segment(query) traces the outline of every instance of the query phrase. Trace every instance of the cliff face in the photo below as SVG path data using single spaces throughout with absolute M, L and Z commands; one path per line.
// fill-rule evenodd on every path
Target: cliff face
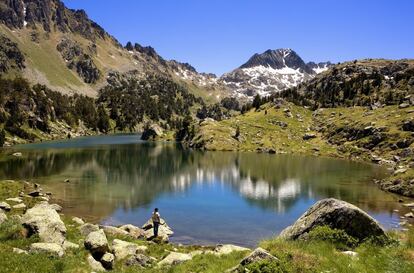
M 57 30 L 65 33 L 70 32 L 76 33 L 81 35 L 87 39 L 94 40 L 98 38 L 105 38 L 110 36 L 99 25 L 89 19 L 84 10 L 73 10 L 66 8 L 62 2 L 58 0 L 6 0 L 4 3 L 0 4 L 0 21 L 10 28 L 16 28 L 21 29 L 24 27 L 35 28 L 36 23 L 37 24 L 41 25 L 45 31 L 49 32 L 53 30 Z

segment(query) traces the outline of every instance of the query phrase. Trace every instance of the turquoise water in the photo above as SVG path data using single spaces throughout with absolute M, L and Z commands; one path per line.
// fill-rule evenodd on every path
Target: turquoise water
M 91 222 L 115 225 L 129 223 L 141 226 L 149 217 L 153 208 L 158 207 L 162 216 L 175 231 L 175 236 L 171 239 L 176 242 L 205 244 L 228 243 L 250 246 L 256 245 L 259 240 L 276 235 L 284 228 L 292 223 L 317 200 L 328 197 L 334 197 L 348 201 L 367 211 L 387 228 L 398 227 L 399 216 L 394 210 L 402 210 L 397 197 L 379 190 L 372 180 L 386 176 L 385 170 L 377 166 L 327 158 L 249 153 L 223 152 L 209 152 L 188 150 L 175 143 L 152 143 L 140 141 L 138 135 L 129 134 L 80 138 L 76 139 L 18 146 L 4 152 L 10 154 L 16 151 L 22 152 L 23 157 L 6 156 L 0 162 L 0 179 L 25 179 L 42 184 L 43 188 L 53 192 L 54 201 L 62 205 L 66 214 L 82 217 Z M 67 178 L 71 183 L 64 183 Z

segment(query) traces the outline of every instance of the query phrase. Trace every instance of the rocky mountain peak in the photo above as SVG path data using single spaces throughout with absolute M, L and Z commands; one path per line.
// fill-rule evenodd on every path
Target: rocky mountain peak
M 311 74 L 313 73 L 312 69 L 308 67 L 299 55 L 293 50 L 289 48 L 279 48 L 281 49 L 272 50 L 270 49 L 260 54 L 255 54 L 244 64 L 239 68 L 250 68 L 259 66 L 270 67 L 274 69 L 282 69 L 286 67 L 294 69 L 299 69 L 303 72 Z

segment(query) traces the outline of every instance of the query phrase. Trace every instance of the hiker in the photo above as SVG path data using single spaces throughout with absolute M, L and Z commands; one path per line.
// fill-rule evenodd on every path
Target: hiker
M 152 214 L 153 227 L 154 233 L 154 238 L 157 238 L 158 236 L 158 230 L 160 223 L 160 219 L 161 221 L 160 215 L 158 211 L 158 208 L 155 208 L 153 213 Z

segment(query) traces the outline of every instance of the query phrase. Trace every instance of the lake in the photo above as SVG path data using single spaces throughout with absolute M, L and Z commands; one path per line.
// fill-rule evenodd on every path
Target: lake
M 17 146 L 4 150 L 8 154 L 17 151 L 22 152 L 23 157 L 4 156 L 0 162 L 0 179 L 22 179 L 41 184 L 45 190 L 53 192 L 53 201 L 62 205 L 64 214 L 82 217 L 88 221 L 103 224 L 117 225 L 129 223 L 140 226 L 149 218 L 154 207 L 158 207 L 162 216 L 175 231 L 173 242 L 188 244 L 204 244 L 231 243 L 246 246 L 255 246 L 262 239 L 277 235 L 282 229 L 291 224 L 316 201 L 330 196 L 350 202 L 365 210 L 387 228 L 399 228 L 399 210 L 402 214 L 404 208 L 398 202 L 398 197 L 380 190 L 372 181 L 385 176 L 387 171 L 379 166 L 329 158 L 251 153 L 197 151 L 184 149 L 177 143 L 158 143 L 141 141 L 136 134 L 98 136 Z

